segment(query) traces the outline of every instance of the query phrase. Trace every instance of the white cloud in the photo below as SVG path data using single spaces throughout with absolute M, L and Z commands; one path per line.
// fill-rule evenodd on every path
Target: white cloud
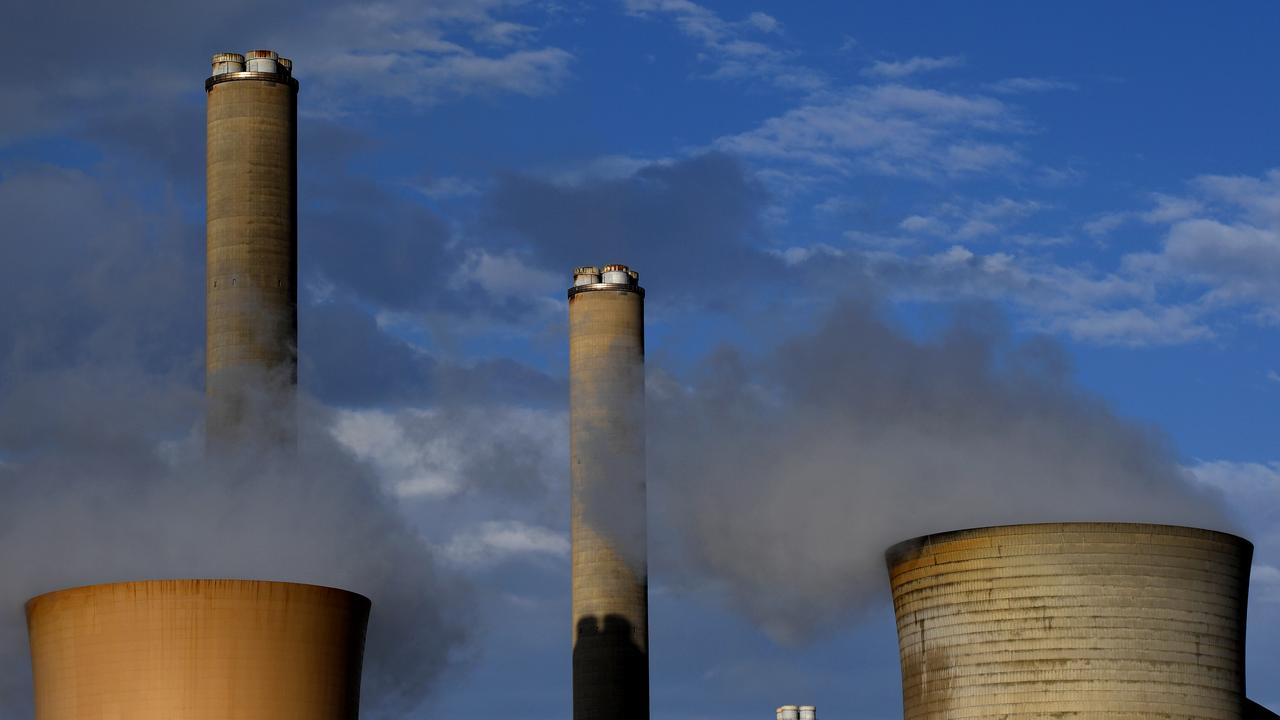
M 1268 532 L 1280 533 L 1280 525 L 1275 525 L 1271 521 L 1280 519 L 1280 462 L 1248 462 L 1220 460 L 1198 462 L 1186 468 L 1197 482 L 1223 492 L 1231 506 L 1244 513 L 1246 521 L 1264 526 Z
M 1154 248 L 1127 253 L 1120 260 L 1121 273 L 1153 284 L 1166 293 L 1196 291 L 1201 293 L 1195 304 L 1202 317 L 1228 309 L 1246 309 L 1246 317 L 1265 324 L 1280 323 L 1280 284 L 1274 280 L 1280 275 L 1280 168 L 1259 176 L 1201 176 L 1189 182 L 1190 195 L 1150 194 L 1151 205 L 1144 209 L 1111 213 L 1096 217 L 1082 226 L 1085 232 L 1095 236 L 1103 236 L 1125 222 L 1136 221 L 1162 228 Z
M 963 58 L 958 56 L 936 57 L 924 57 L 918 56 L 902 61 L 893 62 L 885 61 L 878 61 L 868 68 L 863 70 L 863 74 L 868 76 L 896 80 L 920 73 L 954 67 L 963 63 Z
M 704 49 L 703 59 L 715 66 L 709 76 L 714 79 L 763 81 L 785 90 L 814 91 L 824 86 L 827 80 L 816 70 L 792 62 L 793 54 L 751 38 L 751 34 L 776 35 L 781 32 L 781 24 L 773 17 L 762 12 L 753 12 L 740 22 L 728 21 L 707 7 L 687 0 L 623 0 L 628 13 L 634 16 L 665 16 L 672 19 L 682 34 L 698 42 Z
M 936 208 L 931 216 L 912 215 L 900 222 L 899 227 L 908 232 L 950 237 L 960 240 L 968 240 L 996 236 L 1013 241 L 1017 244 L 1053 244 L 1047 241 L 1038 241 L 1032 236 L 1024 236 L 1022 241 L 1018 242 L 1003 235 L 1008 228 L 1038 212 L 1044 207 L 1042 203 L 1032 200 L 1015 200 L 1005 196 L 987 202 L 947 203 Z
M 747 17 L 747 22 L 761 32 L 770 33 L 776 32 L 781 29 L 781 25 L 777 19 L 763 12 L 753 12 Z
M 1089 236 L 1100 237 L 1105 236 L 1129 220 L 1131 216 L 1129 213 L 1106 213 L 1083 223 L 1082 228 Z
M 928 216 L 912 215 L 902 220 L 899 224 L 899 228 L 907 232 L 937 235 L 941 235 L 946 234 L 949 230 L 949 226 L 936 217 Z
M 442 557 L 454 564 L 473 567 L 493 565 L 501 562 L 541 556 L 556 559 L 567 558 L 570 548 L 570 541 L 563 533 L 513 520 L 483 522 L 456 535 L 440 548 Z
M 817 258 L 840 258 L 846 269 L 844 276 L 859 274 L 895 299 L 912 301 L 951 302 L 962 299 L 1009 303 L 1026 330 L 1064 334 L 1080 341 L 1103 345 L 1144 346 L 1176 344 L 1206 340 L 1215 337 L 1200 305 L 1165 305 L 1157 302 L 1156 288 L 1147 279 L 1132 275 L 1099 272 L 1087 266 L 1068 266 L 1022 251 L 980 253 L 958 244 L 938 252 L 908 254 L 900 250 L 913 244 L 911 236 L 898 238 L 850 230 L 843 236 L 851 244 L 843 249 L 818 246 L 789 248 L 783 256 L 789 264 L 801 265 Z M 1056 238 L 1031 237 L 1024 242 L 1029 247 L 1061 241 Z M 906 219 L 907 227 L 930 226 L 930 218 L 919 216 Z
M 1271 603 L 1280 603 L 1280 462 L 1249 462 L 1217 460 L 1199 462 L 1185 469 L 1196 482 L 1221 492 L 1228 507 L 1243 525 L 1241 529 L 1255 545 L 1255 552 L 1250 593 L 1251 599 Z
M 537 96 L 555 92 L 567 79 L 573 56 L 561 48 L 531 46 L 537 35 L 536 28 L 504 19 L 501 14 L 520 3 L 501 0 L 447 0 L 427 4 L 395 0 L 375 4 L 355 3 L 336 6 L 300 21 L 302 45 L 291 50 L 300 73 L 318 94 L 308 105 L 310 112 L 320 114 L 343 113 L 356 105 L 353 99 L 375 97 L 391 98 L 426 107 L 457 97 L 502 94 Z
M 826 244 L 818 244 L 804 247 L 794 246 L 779 250 L 770 250 L 769 252 L 780 259 L 788 266 L 795 266 L 805 263 L 814 258 L 829 257 L 840 257 L 844 255 L 842 251 Z
M 1192 217 L 1203 209 L 1202 203 L 1194 199 L 1172 196 L 1159 193 L 1155 193 L 1151 196 L 1156 206 L 1137 215 L 1142 221 L 1153 224 L 1168 223 Z
M 985 85 L 987 90 L 1002 94 L 1036 93 L 1054 91 L 1071 91 L 1079 89 L 1074 83 L 1044 78 L 1028 77 L 1012 77 Z
M 512 253 L 494 254 L 481 250 L 470 252 L 451 281 L 455 287 L 464 287 L 468 284 L 475 284 L 495 298 L 527 298 L 531 303 L 550 302 L 549 311 L 558 311 L 562 308 L 558 300 L 551 299 L 564 284 L 563 278 L 540 267 L 522 256 Z
M 1194 307 L 1133 307 L 1121 309 L 1090 309 L 1077 314 L 1065 314 L 1047 322 L 1048 329 L 1065 333 L 1078 340 L 1104 345 L 1141 346 L 1180 344 L 1210 339 L 1215 335 L 1202 321 Z
M 896 85 L 858 87 L 841 96 L 808 103 L 766 121 L 755 129 L 716 140 L 716 147 L 764 162 L 781 162 L 808 165 L 829 172 L 847 173 L 856 171 L 925 177 L 989 172 L 1021 161 L 1019 153 L 1010 145 L 972 139 L 975 133 L 1020 132 L 1021 125 L 1004 104 L 992 98 L 960 95 Z
M 482 488 L 501 483 L 551 485 L 563 475 L 560 458 L 568 455 L 565 413 L 513 407 L 471 406 L 457 409 L 343 410 L 337 413 L 330 433 L 356 457 L 374 467 L 387 490 L 404 500 L 452 497 L 469 489 Z M 521 458 L 521 467 L 506 469 L 500 467 L 502 458 Z M 523 475 L 519 478 L 506 476 L 518 472 Z

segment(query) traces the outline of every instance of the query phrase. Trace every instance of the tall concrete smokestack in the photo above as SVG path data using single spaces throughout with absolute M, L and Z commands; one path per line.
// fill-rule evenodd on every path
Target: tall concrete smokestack
M 277 720 L 291 717 L 310 720 L 355 720 L 358 716 L 362 655 L 370 602 L 362 596 L 338 589 L 288 583 L 228 580 L 158 580 L 83 587 L 40 595 L 27 603 L 35 698 L 35 720 L 94 720 L 112 718 L 135 720 Z
M 252 419 L 257 429 L 288 438 L 293 436 L 293 389 L 296 382 L 297 308 L 297 155 L 296 126 L 298 82 L 292 77 L 292 63 L 269 50 L 255 50 L 243 56 L 226 52 L 212 57 L 213 73 L 207 80 L 206 295 L 206 358 L 207 436 L 213 444 L 235 439 Z
M 573 664 L 573 716 L 575 720 L 629 720 L 649 717 L 647 605 L 646 494 L 645 486 L 643 289 L 638 285 L 638 274 L 621 265 L 606 265 L 602 271 L 594 267 L 578 267 L 568 295 L 570 322 L 570 378 Z
M 1117 523 L 1065 523 L 984 528 L 944 533 L 910 540 L 890 548 L 886 553 L 900 644 L 905 720 L 980 717 L 1033 718 L 1167 718 L 1237 720 L 1254 716 L 1245 697 L 1245 617 L 1252 544 L 1231 534 L 1173 526 Z

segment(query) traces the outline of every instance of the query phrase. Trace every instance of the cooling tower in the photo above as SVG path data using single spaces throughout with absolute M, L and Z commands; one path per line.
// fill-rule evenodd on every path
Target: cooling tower
M 271 51 L 259 50 L 242 55 L 226 53 L 213 56 L 213 75 L 206 80 L 207 101 L 206 274 L 206 381 L 208 438 L 215 443 L 249 432 L 293 437 L 293 387 L 296 381 L 297 303 L 296 81 L 292 76 L 292 63 Z
M 648 669 L 644 382 L 643 289 L 638 286 L 638 275 L 624 266 L 611 264 L 600 271 L 593 267 L 578 268 L 568 296 L 570 323 L 570 378 L 573 664 L 573 717 L 577 720 L 628 720 L 649 717 Z
M 26 606 L 32 658 L 36 720 L 282 720 L 354 720 L 358 715 L 362 653 L 370 603 L 364 596 L 332 588 L 286 583 L 230 580 L 165 580 L 98 585 L 54 592 L 31 599 Z
M 898 544 L 886 552 L 899 635 L 905 718 L 1114 718 L 1241 719 L 1245 708 L 1245 617 L 1252 545 L 1242 538 L 1218 532 L 1171 526 L 1111 523 L 1068 523 L 981 528 L 926 536 Z

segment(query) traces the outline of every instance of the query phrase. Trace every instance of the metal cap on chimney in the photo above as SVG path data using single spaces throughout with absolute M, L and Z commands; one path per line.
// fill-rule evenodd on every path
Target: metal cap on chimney
M 581 266 L 574 269 L 574 281 L 573 283 L 575 287 L 585 285 L 601 283 L 600 272 L 598 268 L 593 266 Z
M 236 53 L 219 53 L 212 56 L 212 75 L 220 75 L 235 72 L 243 72 L 245 65 L 245 59 L 243 55 Z
M 278 65 L 278 54 L 270 50 L 250 50 L 245 54 L 247 67 L 248 72 L 258 72 L 275 74 L 279 72 Z
M 631 279 L 629 269 L 627 266 L 619 264 L 604 265 L 601 277 L 602 282 L 609 284 L 631 284 Z
M 592 266 L 580 266 L 575 268 L 573 285 L 568 292 L 570 298 L 582 292 L 597 291 L 629 292 L 638 294 L 643 297 L 644 291 L 638 284 L 639 273 L 625 265 L 619 264 L 609 264 L 599 268 Z

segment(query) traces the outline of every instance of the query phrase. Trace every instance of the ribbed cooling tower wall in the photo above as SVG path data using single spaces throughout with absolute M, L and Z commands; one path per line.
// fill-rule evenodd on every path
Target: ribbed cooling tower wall
M 603 274 L 592 268 L 579 268 L 569 295 L 570 333 L 571 483 L 573 661 L 573 717 L 577 720 L 631 720 L 649 717 L 644 406 L 644 361 L 643 294 L 635 275 L 623 266 L 605 266 Z
M 927 536 L 895 545 L 887 554 L 900 646 L 905 719 L 941 718 L 1242 718 L 1245 693 L 1245 616 L 1252 545 L 1242 538 L 1217 532 L 1170 526 L 1106 523 L 1069 523 L 982 528 Z
M 206 392 L 209 404 L 207 420 L 209 438 L 215 442 L 236 437 L 246 418 L 273 423 L 253 430 L 292 435 L 292 387 L 296 377 L 297 316 L 297 203 L 296 183 L 297 161 L 296 124 L 298 84 L 291 74 L 292 64 L 269 51 L 250 51 L 246 70 L 243 55 L 223 54 L 213 56 L 214 75 L 207 79 L 206 294 Z
M 357 718 L 364 637 L 370 605 L 364 596 L 331 588 L 285 583 L 224 580 L 165 580 L 98 585 L 54 592 L 29 600 L 27 610 L 34 681 L 36 720 L 283 720 L 350 720 Z

